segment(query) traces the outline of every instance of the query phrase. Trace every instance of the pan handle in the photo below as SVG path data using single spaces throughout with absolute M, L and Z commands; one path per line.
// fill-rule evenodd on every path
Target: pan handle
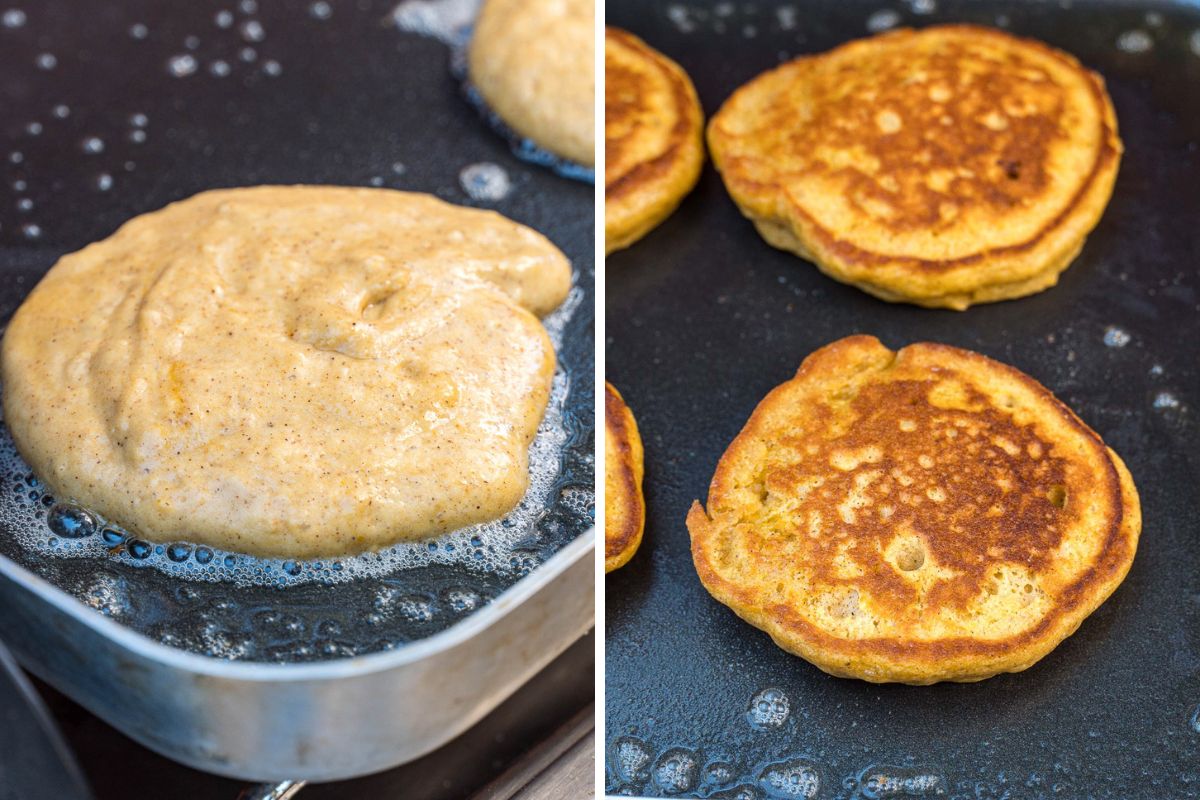
M 246 789 L 239 795 L 238 800 L 290 800 L 295 797 L 306 784 L 306 781 L 292 781 L 288 780 L 275 784 L 263 784 Z

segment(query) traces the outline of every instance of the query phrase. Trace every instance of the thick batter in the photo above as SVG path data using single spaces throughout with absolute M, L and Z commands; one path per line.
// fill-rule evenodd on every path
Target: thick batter
M 262 187 L 208 192 L 133 220 L 109 238 L 61 259 L 15 314 L 4 338 L 2 367 L 5 417 L 22 455 L 55 493 L 155 541 L 186 540 L 256 554 L 299 558 L 353 553 L 500 517 L 517 503 L 527 488 L 527 450 L 545 410 L 555 363 L 553 348 L 537 318 L 560 304 L 570 287 L 570 268 L 564 256 L 542 236 L 496 214 L 452 206 L 428 196 L 386 190 L 321 187 Z

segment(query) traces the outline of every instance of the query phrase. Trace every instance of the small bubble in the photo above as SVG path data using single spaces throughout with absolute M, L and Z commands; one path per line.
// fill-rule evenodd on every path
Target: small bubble
M 27 213 L 33 210 L 34 204 L 30 198 L 23 198 L 25 197 L 17 199 L 16 208 L 23 213 Z
M 43 126 L 40 122 L 34 121 L 27 124 L 26 131 L 29 135 L 34 136 L 40 135 L 43 130 Z
M 9 9 L 4 11 L 0 18 L 0 25 L 9 29 L 14 29 L 22 27 L 26 24 L 27 16 L 23 10 L 19 9 Z
M 250 63 L 254 62 L 257 58 L 257 52 L 254 48 L 248 47 L 244 47 L 239 52 L 239 56 L 243 62 Z
M 380 176 L 375 176 L 369 179 L 370 185 L 374 187 L 382 187 L 384 184 L 384 179 Z
M 123 544 L 126 538 L 125 534 L 121 531 L 110 528 L 106 528 L 100 532 L 102 540 L 106 546 L 113 547 Z
M 804 759 L 794 759 L 788 761 L 770 764 L 763 768 L 758 777 L 759 786 L 771 797 L 789 800 L 793 798 L 801 798 L 808 800 L 816 797 L 820 790 L 820 777 L 814 765 Z
M 672 748 L 661 755 L 655 763 L 652 772 L 653 781 L 661 790 L 669 794 L 679 794 L 692 791 L 698 782 L 699 765 L 695 753 L 685 748 Z
M 237 563 L 237 557 L 231 554 L 232 555 L 226 555 L 223 561 L 225 567 L 231 569 L 235 567 Z
M 184 38 L 184 47 L 189 50 L 197 50 L 201 44 L 199 37 L 191 35 Z
M 214 60 L 209 66 L 209 70 L 211 74 L 217 77 L 227 77 L 231 72 L 231 68 L 227 61 L 221 60 Z
M 185 77 L 194 73 L 198 67 L 196 58 L 189 54 L 178 54 L 168 59 L 167 64 L 168 72 L 175 77 Z
M 147 542 L 137 539 L 130 539 L 126 544 L 126 548 L 129 555 L 136 560 L 143 560 L 149 557 L 153 551 L 153 547 Z
M 149 120 L 147 115 L 143 113 L 134 113 L 129 118 L 129 124 L 136 128 L 145 128 L 148 124 Z
M 1200 28 L 1191 33 L 1189 40 L 1189 47 L 1191 51 L 1195 56 L 1200 57 Z
M 1124 348 L 1131 340 L 1130 334 L 1120 328 L 1114 326 L 1110 326 L 1105 329 L 1103 341 L 1107 347 Z
M 71 113 L 69 107 L 64 104 L 58 104 L 51 110 L 54 117 L 61 120 L 68 118 Z
M 47 71 L 53 70 L 57 65 L 57 57 L 50 53 L 41 53 L 36 58 L 35 62 L 38 68 Z
M 242 0 L 239 4 L 239 10 L 244 14 L 249 15 L 257 13 L 258 9 L 258 5 L 257 0 Z
M 128 134 L 129 141 L 136 144 L 143 144 L 147 139 L 147 134 L 145 130 L 135 129 Z
M 1152 49 L 1154 45 L 1153 38 L 1145 31 L 1138 29 L 1133 29 L 1120 34 L 1116 42 L 1117 48 L 1123 52 L 1131 54 L 1137 54 L 1144 53 Z
M 900 21 L 900 16 L 898 12 L 890 9 L 885 9 L 874 12 L 867 18 L 866 25 L 867 30 L 874 33 L 881 32 L 895 27 Z
M 248 20 L 240 26 L 240 31 L 244 41 L 257 43 L 265 40 L 265 30 L 260 22 L 256 20 Z
M 166 549 L 166 555 L 171 561 L 179 563 L 187 561 L 192 554 L 192 546 L 184 543 L 172 543 Z
M 42 235 L 43 231 L 39 225 L 33 223 L 29 223 L 22 226 L 22 234 L 28 239 L 32 240 L 39 239 Z
M 147 38 L 149 33 L 148 27 L 144 24 L 140 23 L 136 23 L 129 28 L 129 35 L 133 38 L 139 40 L 143 40 Z
M 1161 377 L 1164 373 L 1164 369 L 1162 365 L 1158 364 L 1153 364 L 1148 373 L 1153 377 Z
M 1153 407 L 1157 409 L 1177 409 L 1180 405 L 1179 399 L 1171 392 L 1164 391 L 1158 393 L 1155 397 L 1153 403 Z
M 20 179 L 13 181 L 11 185 L 14 191 L 21 192 L 25 191 L 27 187 L 27 181 Z
M 95 518 L 86 511 L 76 506 L 64 503 L 52 507 L 47 516 L 47 524 L 51 531 L 64 538 L 75 539 L 82 538 L 92 535 L 98 527 Z
M 782 690 L 775 688 L 767 688 L 757 693 L 751 700 L 746 713 L 747 720 L 751 726 L 757 729 L 779 728 L 788 718 L 790 711 L 790 705 L 789 700 Z
M 276 60 L 268 60 L 263 63 L 263 70 L 266 75 L 273 77 L 277 77 L 282 74 L 282 67 Z
M 641 783 L 649 777 L 649 769 L 653 756 L 645 742 L 632 737 L 623 737 L 614 741 L 611 747 L 613 758 L 614 770 L 618 779 L 623 783 Z
M 212 550 L 207 547 L 201 546 L 196 548 L 195 555 L 196 562 L 202 565 L 207 565 L 212 561 L 214 554 Z
M 92 154 L 98 154 L 104 152 L 105 148 L 104 142 L 98 137 L 86 137 L 81 143 L 81 148 L 85 153 Z
M 911 0 L 910 4 L 913 12 L 918 15 L 928 15 L 936 12 L 936 0 Z
M 233 13 L 227 10 L 221 10 L 216 13 L 214 17 L 214 23 L 218 28 L 225 29 L 231 28 L 234 22 L 234 17 Z
M 497 164 L 486 162 L 469 165 L 461 170 L 459 178 L 462 187 L 470 197 L 476 200 L 496 202 L 504 199 L 511 191 L 511 183 L 507 172 Z
M 314 18 L 320 20 L 327 20 L 332 16 L 333 10 L 330 3 L 322 1 L 312 3 L 309 7 L 309 14 Z
M 1144 18 L 1147 25 L 1151 27 L 1160 27 L 1163 25 L 1164 19 L 1161 13 L 1153 11 L 1150 11 L 1145 14 Z
M 24 162 L 24 154 L 19 151 L 12 151 L 9 155 L 9 162 L 15 165 Z
M 285 561 L 282 566 L 284 572 L 294 577 L 300 574 L 302 570 L 302 566 L 294 561 Z
M 404 174 L 407 170 L 406 165 L 400 162 L 394 162 L 391 166 L 392 172 L 398 175 Z

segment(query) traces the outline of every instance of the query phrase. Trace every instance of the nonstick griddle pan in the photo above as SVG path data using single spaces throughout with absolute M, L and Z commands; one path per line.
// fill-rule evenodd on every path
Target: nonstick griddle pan
M 606 778 L 610 794 L 761 798 L 1184 798 L 1200 796 L 1200 439 L 1200 370 L 1200 6 L 1179 3 L 929 2 L 681 3 L 609 0 L 608 23 L 636 33 L 680 63 L 694 79 L 707 116 L 743 82 L 789 57 L 822 51 L 886 25 L 968 21 L 1004 27 L 1066 49 L 1103 74 L 1115 103 L 1126 150 L 1111 205 L 1059 286 L 1031 297 L 954 312 L 887 304 L 822 276 L 811 264 L 767 246 L 732 204 L 711 164 L 678 212 L 640 242 L 606 260 L 606 372 L 636 413 L 645 443 L 648 520 L 642 548 L 627 566 L 606 577 Z M 684 519 L 692 499 L 705 497 L 717 460 L 765 393 L 791 376 L 807 353 L 856 331 L 875 334 L 893 349 L 915 341 L 939 341 L 979 351 L 1028 372 L 1063 399 L 1126 460 L 1140 490 L 1145 522 L 1137 559 L 1125 583 L 1075 634 L 1031 669 L 974 684 L 909 687 L 835 679 L 781 650 L 705 593 L 693 569 Z
M 7 319 L 57 257 L 105 236 L 129 218 L 209 188 L 270 183 L 327 183 L 426 191 L 452 202 L 494 209 L 547 235 L 570 258 L 575 270 L 573 295 L 553 320 L 561 367 L 547 428 L 552 463 L 538 496 L 499 539 L 456 537 L 419 544 L 429 551 L 406 568 L 380 569 L 369 557 L 298 563 L 273 562 L 97 531 L 76 541 L 48 522 L 57 501 L 26 469 L 6 469 L 0 479 L 6 512 L 0 515 L 0 634 L 26 666 L 137 740 L 189 765 L 246 779 L 335 779 L 381 769 L 426 753 L 478 719 L 586 630 L 592 623 L 593 405 L 593 188 L 521 159 L 464 98 L 445 42 L 398 28 L 390 2 L 111 2 L 39 1 L 0 11 L 0 319 Z M 13 528 L 32 517 L 47 524 L 32 546 Z M 425 17 L 437 21 L 446 11 L 427 4 Z M 238 581 L 216 579 L 236 569 Z

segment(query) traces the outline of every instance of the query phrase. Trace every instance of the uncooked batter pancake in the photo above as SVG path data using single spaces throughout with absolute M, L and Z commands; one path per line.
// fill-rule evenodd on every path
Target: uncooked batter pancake
M 606 254 L 633 244 L 669 216 L 699 178 L 704 155 L 702 111 L 693 85 L 680 66 L 628 32 L 610 27 L 605 32 L 605 242 Z
M 21 453 L 59 499 L 76 502 L 131 530 L 158 541 L 182 539 L 265 556 L 312 557 L 361 551 L 501 517 L 527 490 L 527 453 L 548 399 L 556 355 L 537 317 L 560 304 L 570 285 L 569 263 L 545 238 L 494 213 L 455 207 L 428 196 L 387 190 L 322 187 L 262 187 L 208 192 L 132 220 L 109 238 L 60 259 L 17 311 L 3 340 L 4 415 Z
M 605 389 L 605 571 L 610 572 L 626 564 L 636 552 L 642 540 L 645 522 L 645 504 L 642 485 L 644 471 L 643 458 L 643 445 L 635 418 L 616 388 L 606 381 Z
M 1067 54 L 1040 43 L 986 28 L 955 25 L 893 32 L 850 43 L 825 54 L 797 59 L 767 72 L 740 88 L 711 120 L 708 136 L 713 158 L 734 200 L 768 243 L 811 260 L 825 273 L 886 300 L 953 309 L 1036 293 L 1055 284 L 1099 220 L 1111 194 L 1122 150 L 1113 107 L 1101 78 Z
M 469 77 L 485 101 L 513 130 L 552 153 L 582 165 L 593 166 L 595 159 L 594 105 L 595 91 L 595 5 L 593 0 L 486 0 L 477 20 L 469 49 Z
M 1016 370 L 969 351 L 938 344 L 915 344 L 893 353 L 871 336 L 853 336 L 824 347 L 807 357 L 794 377 L 768 394 L 719 462 L 705 508 L 696 502 L 687 518 L 696 568 L 705 588 L 744 619 L 769 633 L 778 645 L 835 675 L 881 682 L 973 681 L 1030 667 L 1072 633 L 1121 583 L 1133 561 L 1142 522 L 1137 491 L 1121 459 L 1081 420 L 1037 382 Z

